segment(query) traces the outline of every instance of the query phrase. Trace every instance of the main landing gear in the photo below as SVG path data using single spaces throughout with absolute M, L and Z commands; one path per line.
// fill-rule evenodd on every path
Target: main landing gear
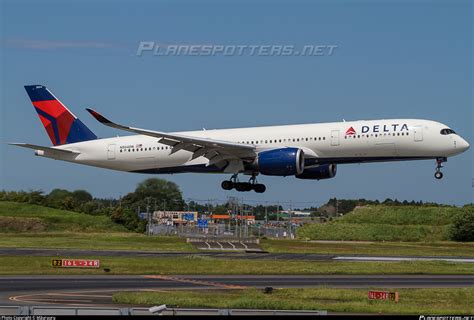
M 266 191 L 266 188 L 264 184 L 258 184 L 255 175 L 253 175 L 247 183 L 238 182 L 237 178 L 237 174 L 234 174 L 231 178 L 230 180 L 226 180 L 221 183 L 221 187 L 225 190 L 230 190 L 234 188 L 235 188 L 236 191 L 243 192 L 247 192 L 253 190 L 257 193 L 262 193 Z
M 438 180 L 443 178 L 443 173 L 441 172 L 441 168 L 443 168 L 443 167 L 442 163 L 447 161 L 447 158 L 437 158 L 436 161 L 437 166 L 436 167 L 436 171 L 434 175 L 437 180 L 438 178 Z

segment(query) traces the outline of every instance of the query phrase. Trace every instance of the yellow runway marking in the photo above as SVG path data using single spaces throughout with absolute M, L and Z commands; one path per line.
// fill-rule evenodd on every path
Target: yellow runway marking
M 73 296 L 82 297 L 93 297 L 106 298 L 110 298 L 113 296 L 111 295 L 90 295 L 84 294 L 66 293 L 48 293 L 44 295 L 53 296 L 66 296 L 75 297 Z

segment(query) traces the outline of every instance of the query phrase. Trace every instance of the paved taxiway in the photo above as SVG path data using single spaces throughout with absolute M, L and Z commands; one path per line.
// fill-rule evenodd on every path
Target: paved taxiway
M 0 256 L 43 256 L 60 257 L 69 256 L 82 257 L 109 256 L 132 257 L 180 257 L 193 255 L 196 256 L 205 256 L 218 258 L 235 259 L 259 259 L 282 260 L 297 260 L 320 261 L 428 261 L 437 260 L 455 262 L 474 263 L 474 257 L 448 256 L 381 256 L 359 255 L 339 255 L 300 253 L 237 252 L 199 251 L 201 252 L 163 252 L 143 251 L 121 250 L 92 250 L 70 249 L 33 249 L 11 248 L 0 248 Z
M 112 303 L 112 294 L 117 291 L 136 290 L 209 289 L 231 289 L 251 287 L 261 288 L 270 286 L 277 288 L 298 288 L 322 286 L 340 288 L 408 288 L 467 287 L 474 286 L 474 275 L 331 275 L 190 275 L 163 276 L 159 275 L 129 276 L 121 276 L 112 275 L 108 276 L 0 276 L 0 304 L 7 305 L 50 303 L 64 305 L 102 305 Z

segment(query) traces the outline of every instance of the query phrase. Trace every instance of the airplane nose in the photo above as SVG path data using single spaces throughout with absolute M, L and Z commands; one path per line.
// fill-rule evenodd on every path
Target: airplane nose
M 470 146 L 468 142 L 462 138 L 460 136 L 457 144 L 457 149 L 461 150 L 463 152 L 469 149 Z

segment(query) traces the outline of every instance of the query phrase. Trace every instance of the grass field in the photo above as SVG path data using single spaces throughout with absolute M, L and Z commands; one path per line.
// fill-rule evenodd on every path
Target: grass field
M 197 251 L 191 244 L 186 243 L 186 239 L 175 237 L 148 237 L 144 235 L 135 233 L 65 233 L 58 233 L 8 234 L 8 236 L 0 236 L 0 247 L 19 248 L 40 248 L 85 249 L 108 250 L 135 250 L 167 252 L 173 251 L 181 251 L 190 252 Z
M 255 289 L 210 291 L 168 291 L 146 292 L 121 292 L 113 295 L 113 302 L 124 304 L 139 304 L 148 306 L 165 304 L 169 307 L 231 308 L 257 309 L 302 310 L 326 310 L 330 312 L 365 313 L 400 314 L 474 314 L 474 288 L 426 289 L 397 289 L 400 298 L 398 303 L 390 301 L 367 301 L 367 289 L 303 288 L 305 289 L 275 289 L 272 294 L 265 294 L 260 290 Z M 387 288 L 383 291 L 396 291 Z
M 0 201 L 0 236 L 0 247 L 31 248 L 74 248 L 81 249 L 126 250 L 173 251 L 195 251 L 194 247 L 182 239 L 175 237 L 148 237 L 144 235 L 127 231 L 124 227 L 111 221 L 109 217 L 103 216 L 94 216 L 65 210 L 61 210 L 22 203 Z
M 443 256 L 455 256 L 474 257 L 474 243 L 447 242 L 449 241 L 439 242 L 376 242 L 336 241 L 332 242 L 328 241 L 279 240 L 268 239 L 261 242 L 262 248 L 270 252 L 282 253 L 286 252 L 301 253 L 330 254 L 374 255 L 393 256 L 401 255 Z
M 159 274 L 163 275 L 184 274 L 297 274 L 303 275 L 308 274 L 474 274 L 474 266 L 469 263 L 453 263 L 440 261 L 422 262 L 348 262 L 273 260 L 223 259 L 191 255 L 186 257 L 170 258 L 128 257 L 86 257 L 90 259 L 99 258 L 101 261 L 101 268 L 97 270 L 91 269 L 64 269 L 51 267 L 51 258 L 78 258 L 76 257 L 33 257 L 29 256 L 19 257 L 0 256 L 0 275 L 34 275 L 79 274 L 105 274 L 104 268 L 110 269 L 109 274 Z
M 95 216 L 64 210 L 55 209 L 36 205 L 4 201 L 0 201 L 0 229 L 2 233 L 40 232 L 80 232 L 84 233 L 93 232 L 127 232 L 127 230 L 122 226 L 113 222 L 109 217 L 103 216 Z
M 449 240 L 449 230 L 454 216 L 465 210 L 472 210 L 472 207 L 463 208 L 445 207 L 388 206 L 378 205 L 358 208 L 342 217 L 338 218 L 331 222 L 322 224 L 309 224 L 304 226 L 298 230 L 298 237 L 315 240 L 339 240 L 386 241 L 424 241 L 433 242 Z

